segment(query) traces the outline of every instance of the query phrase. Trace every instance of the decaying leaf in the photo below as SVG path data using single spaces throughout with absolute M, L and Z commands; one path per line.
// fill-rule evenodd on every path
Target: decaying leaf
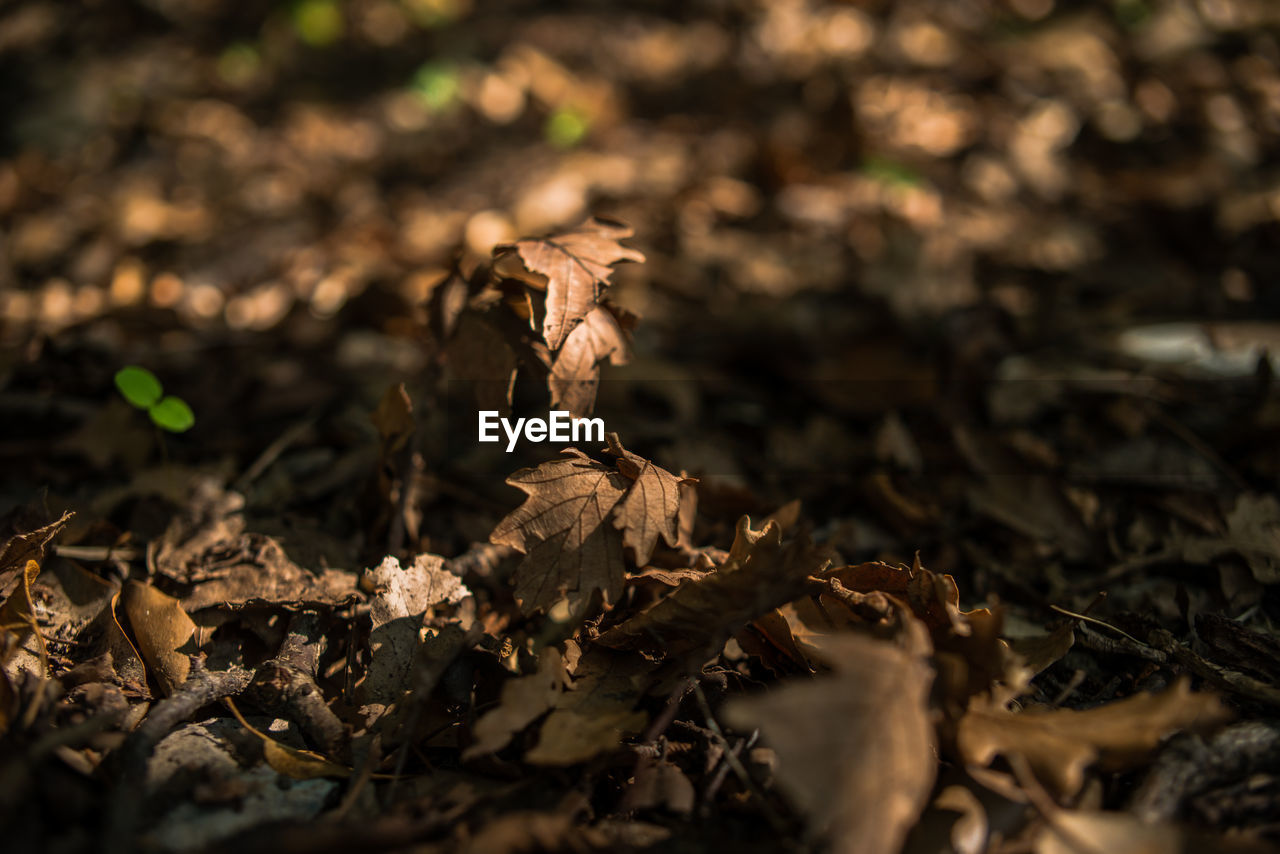
M 196 627 L 178 600 L 165 594 L 154 587 L 137 581 L 130 581 L 123 590 L 123 602 L 137 647 L 164 693 L 170 694 L 185 682 L 190 671 L 189 655 L 197 650 L 194 641 Z
M 985 768 L 997 755 L 1018 754 L 1025 758 L 1039 780 L 1057 794 L 1070 797 L 1082 788 L 1086 768 L 1096 761 L 1111 769 L 1122 769 L 1148 756 L 1166 736 L 1180 730 L 1200 731 L 1221 725 L 1232 716 L 1214 694 L 1192 692 L 1188 681 L 1184 677 L 1159 694 L 1146 693 L 1081 712 L 1072 709 L 1010 711 L 985 698 L 976 698 L 958 725 L 956 740 L 961 757 L 970 764 Z
M 777 780 L 810 818 L 814 832 L 829 835 L 833 850 L 839 854 L 895 854 L 927 801 L 936 771 L 933 727 L 927 705 L 932 672 L 920 655 L 892 643 L 848 633 L 823 640 L 822 653 L 836 673 L 809 681 L 793 681 L 768 694 L 732 702 L 724 709 L 727 721 L 745 731 L 758 726 L 778 755 Z
M 569 765 L 586 760 L 617 747 L 625 735 L 638 732 L 648 720 L 645 713 L 634 708 L 642 695 L 647 670 L 634 659 L 616 655 L 607 650 L 595 649 L 583 655 L 576 669 L 571 689 L 558 694 L 553 710 L 541 727 L 538 743 L 524 756 L 527 762 L 542 765 Z
M 574 417 L 584 417 L 590 414 L 594 406 L 599 383 L 600 363 L 606 360 L 615 365 L 625 364 L 627 360 L 627 342 L 624 334 L 611 312 L 602 306 L 595 306 L 567 336 L 562 347 L 556 355 L 548 377 L 552 409 L 567 409 Z
M 513 736 L 551 709 L 569 681 L 563 660 L 558 649 L 548 646 L 540 652 L 537 673 L 510 680 L 504 684 L 499 705 L 480 718 L 473 730 L 474 742 L 463 754 L 464 759 L 498 751 L 505 747 Z
M 457 577 L 443 568 L 444 558 L 435 555 L 423 554 L 417 556 L 412 564 L 402 568 L 397 558 L 389 556 L 365 575 L 361 585 L 373 591 L 370 603 L 372 626 L 370 641 L 372 656 L 362 688 L 363 695 L 368 702 L 389 703 L 401 696 L 408 687 L 407 682 L 415 659 L 421 646 L 424 617 L 428 609 L 440 605 L 452 605 L 469 596 L 470 592 Z
M 333 605 L 355 598 L 356 575 L 332 568 L 313 573 L 291 561 L 275 538 L 261 534 L 245 532 L 244 497 L 223 487 L 215 478 L 200 478 L 193 485 L 185 510 L 173 519 L 157 543 L 154 560 L 159 573 L 191 588 L 181 601 L 190 613 L 209 607 L 241 606 L 250 603 L 316 604 Z
M 573 330 L 595 308 L 602 288 L 607 285 L 612 274 L 611 265 L 621 261 L 644 262 L 644 255 L 638 251 L 621 245 L 619 241 L 632 235 L 632 228 L 600 218 L 592 218 L 576 230 L 546 238 L 522 240 L 508 247 L 501 247 L 495 259 L 495 269 L 500 273 L 546 289 L 546 314 L 542 324 L 543 336 L 550 350 L 559 350 Z
M 615 436 L 608 441 L 621 452 L 618 470 L 598 463 L 573 447 L 565 450 L 558 459 L 516 472 L 506 481 L 528 493 L 528 500 L 499 523 L 489 538 L 494 544 L 510 546 L 526 554 L 516 573 L 516 596 L 526 611 L 545 608 L 566 597 L 575 612 L 581 609 L 595 590 L 602 590 L 606 602 L 615 602 L 624 582 L 623 544 L 635 550 L 637 562 L 647 561 L 659 532 L 674 545 L 677 508 L 665 499 L 675 478 L 641 457 L 625 452 Z
M 783 545 L 778 524 L 770 521 L 758 531 L 751 530 L 749 517 L 739 518 L 736 536 L 728 558 L 722 566 L 694 580 L 682 584 L 653 606 L 601 635 L 596 642 L 613 648 L 638 650 L 648 658 L 675 660 L 698 666 L 717 653 L 730 636 L 751 621 L 804 593 L 810 575 L 821 571 L 828 560 L 807 542 L 799 540 Z

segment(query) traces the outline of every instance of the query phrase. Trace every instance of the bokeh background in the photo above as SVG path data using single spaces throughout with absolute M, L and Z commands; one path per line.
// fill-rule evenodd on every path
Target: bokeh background
M 0 316 L 3 326 L 8 507 L 45 488 L 72 495 L 158 460 L 146 423 L 112 401 L 111 374 L 124 363 L 148 366 L 196 409 L 197 429 L 165 446 L 172 459 L 242 471 L 299 424 L 310 441 L 283 457 L 275 487 L 254 486 L 251 505 L 274 508 L 334 499 L 345 474 L 367 471 L 376 448 L 367 414 L 390 383 L 409 381 L 424 426 L 434 422 L 433 351 L 424 305 L 457 256 L 484 257 L 495 244 L 609 214 L 633 226 L 648 263 L 620 267 L 613 299 L 641 316 L 631 366 L 607 369 L 598 412 L 633 445 L 668 465 L 739 487 L 735 508 L 805 498 L 838 514 L 869 497 L 905 532 L 948 514 L 866 474 L 881 463 L 906 476 L 975 464 L 956 449 L 954 423 L 992 418 L 1025 429 L 1017 465 L 1059 467 L 1100 446 L 1087 436 L 1094 410 L 1065 409 L 1040 447 L 1039 406 L 1072 371 L 1134 370 L 1134 360 L 1212 361 L 1237 380 L 1255 374 L 1274 335 L 1280 206 L 1280 6 L 1267 0 L 930 0 L 482 3 L 465 0 L 320 0 L 251 4 L 206 0 L 23 2 L 0 10 Z M 444 549 L 482 538 L 495 510 L 513 501 L 501 477 L 548 452 L 469 457 L 453 437 L 426 447 L 425 471 L 439 475 L 437 501 L 476 503 L 473 530 L 441 514 L 433 543 Z M 1271 483 L 1275 461 L 1245 441 L 1247 483 Z M 1133 438 L 1145 428 L 1121 412 L 1105 422 L 1116 438 Z M 1222 476 L 1205 465 L 1174 477 Z

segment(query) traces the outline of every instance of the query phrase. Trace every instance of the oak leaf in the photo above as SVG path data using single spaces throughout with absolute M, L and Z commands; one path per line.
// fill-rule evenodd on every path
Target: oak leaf
M 575 672 L 571 689 L 559 694 L 551 713 L 541 727 L 537 744 L 524 756 L 527 762 L 542 765 L 570 765 L 617 748 L 624 735 L 638 732 L 647 722 L 647 714 L 635 708 L 647 683 L 647 669 L 634 657 L 623 657 L 597 647 L 583 655 Z
M 506 482 L 528 493 L 527 501 L 500 522 L 489 537 L 494 544 L 511 546 L 527 555 L 515 572 L 515 595 L 526 611 L 549 607 L 565 597 L 577 613 L 596 590 L 602 591 L 606 602 L 616 601 L 624 582 L 624 544 L 633 550 L 638 565 L 648 561 L 659 534 L 674 544 L 679 492 L 670 485 L 681 481 L 638 455 L 627 453 L 612 433 L 609 445 L 620 455 L 617 468 L 602 465 L 575 448 L 564 449 L 560 458 L 517 471 Z M 666 499 L 671 493 L 676 496 L 675 504 Z
M 473 730 L 475 741 L 463 753 L 463 760 L 500 750 L 507 745 L 513 736 L 552 708 L 568 682 L 564 660 L 556 647 L 545 647 L 539 655 L 537 672 L 508 681 L 504 684 L 500 704 L 478 720 Z
M 777 779 L 784 789 L 809 818 L 815 832 L 829 834 L 835 854 L 896 854 L 928 799 L 937 766 L 928 701 L 932 672 L 918 651 L 907 651 L 893 643 L 850 633 L 825 638 L 821 652 L 836 674 L 787 684 L 766 695 L 734 701 L 725 708 L 726 721 L 745 732 L 758 726 L 778 756 Z
M 519 278 L 529 284 L 546 289 L 546 305 L 542 328 L 544 340 L 551 350 L 558 350 L 576 326 L 596 307 L 602 288 L 608 284 L 614 264 L 620 261 L 644 262 L 644 255 L 638 251 L 621 245 L 619 241 L 632 235 L 633 230 L 621 224 L 600 218 L 592 218 L 575 230 L 551 237 L 521 240 L 507 247 L 499 247 L 494 268 L 501 274 Z

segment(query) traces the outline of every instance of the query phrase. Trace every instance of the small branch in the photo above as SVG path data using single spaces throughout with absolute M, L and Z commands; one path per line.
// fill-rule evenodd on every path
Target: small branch
M 276 657 L 260 665 L 253 677 L 251 685 L 251 700 L 266 710 L 280 713 L 297 723 L 309 739 L 329 758 L 346 760 L 348 749 L 347 731 L 343 723 L 328 706 L 314 679 L 317 669 L 323 638 L 319 636 L 319 618 L 315 612 L 303 611 L 295 614 L 292 618 L 285 638 Z

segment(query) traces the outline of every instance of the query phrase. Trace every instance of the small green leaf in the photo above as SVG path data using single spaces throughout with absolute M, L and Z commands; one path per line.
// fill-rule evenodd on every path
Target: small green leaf
M 558 148 L 566 149 L 575 146 L 583 139 L 590 129 L 590 119 L 582 113 L 571 108 L 561 108 L 554 112 L 548 119 L 544 128 L 544 135 L 548 142 Z
M 158 426 L 170 432 L 178 433 L 188 431 L 195 424 L 195 416 L 186 402 L 180 398 L 173 396 L 168 396 L 150 408 L 149 413 L 152 421 Z
M 295 32 L 300 39 L 311 47 L 324 48 L 336 43 L 342 37 L 345 27 L 342 9 L 334 0 L 303 0 L 293 8 L 293 23 Z
M 114 379 L 115 385 L 129 403 L 140 409 L 148 409 L 154 406 L 161 398 L 163 391 L 161 383 L 149 370 L 136 366 L 127 366 L 116 373 Z
M 431 62 L 420 67 L 415 74 L 411 84 L 411 89 L 417 97 L 429 110 L 437 112 L 442 111 L 451 106 L 458 97 L 460 86 L 458 70 L 451 62 Z

